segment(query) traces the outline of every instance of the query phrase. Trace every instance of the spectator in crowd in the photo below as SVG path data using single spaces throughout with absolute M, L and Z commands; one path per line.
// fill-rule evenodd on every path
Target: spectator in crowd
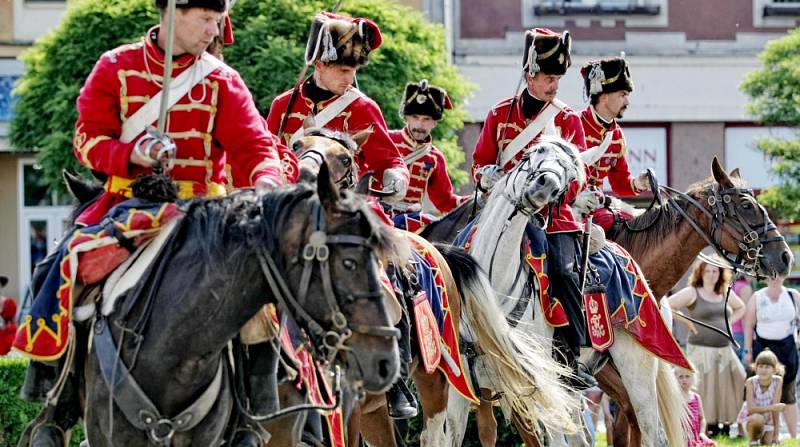
M 729 322 L 735 322 L 743 317 L 745 310 L 744 304 L 734 292 L 730 294 L 727 308 L 725 308 L 725 295 L 731 275 L 730 270 L 722 269 L 699 258 L 691 272 L 688 286 L 670 297 L 670 306 L 675 310 L 686 307 L 690 317 L 719 329 L 720 333 L 699 325 L 690 325 L 687 352 L 689 359 L 694 365 L 698 376 L 697 389 L 704 405 L 704 416 L 707 423 L 707 434 L 712 437 L 721 434 L 726 436 L 730 435 L 730 424 L 735 422 L 741 406 L 745 376 L 744 368 L 729 344 L 728 338 L 721 334 L 728 333 L 725 326 L 727 313 Z
M 746 306 L 753 294 L 753 290 L 748 277 L 741 276 L 732 283 L 732 291 L 737 294 Z M 741 319 L 732 324 L 732 331 L 734 338 L 739 346 L 737 353 L 738 358 L 743 361 L 744 357 L 744 329 L 743 327 L 744 319 Z
M 785 404 L 780 403 L 783 380 L 783 366 L 779 363 L 776 355 L 771 350 L 764 350 L 757 357 L 753 368 L 757 374 L 747 379 L 745 386 L 746 399 L 738 418 L 739 422 L 743 425 L 751 446 L 758 443 L 769 444 L 777 444 L 779 439 L 780 413 L 784 410 Z
M 0 355 L 5 355 L 9 352 L 17 329 L 16 324 L 15 317 L 17 309 L 15 301 L 11 298 L 0 293 Z M 4 288 L 8 282 L 7 276 L 0 276 L 0 289 Z
M 687 447 L 695 447 L 714 446 L 717 444 L 705 434 L 705 420 L 703 414 L 703 408 L 701 396 L 693 390 L 694 384 L 694 372 L 686 369 L 677 367 L 675 370 L 675 374 L 680 386 L 689 411 L 689 432 L 687 438 Z
M 798 410 L 796 404 L 795 380 L 798 369 L 798 355 L 796 341 L 798 310 L 798 290 L 783 287 L 785 276 L 767 280 L 767 287 L 756 291 L 747 305 L 744 321 L 744 362 L 749 363 L 765 349 L 771 350 L 785 369 L 780 402 L 786 404 L 784 411 L 788 431 L 792 438 L 796 438 L 797 432 Z

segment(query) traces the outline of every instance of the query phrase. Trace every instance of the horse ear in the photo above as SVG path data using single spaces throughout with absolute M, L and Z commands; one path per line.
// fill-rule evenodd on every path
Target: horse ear
M 373 175 L 372 171 L 369 171 L 359 179 L 359 181 L 356 187 L 356 191 L 358 194 L 367 195 L 369 191 L 369 188 Z
M 374 125 L 371 124 L 368 128 L 353 135 L 351 137 L 358 147 L 365 143 L 368 138 L 373 132 Z
M 326 163 L 323 162 L 320 167 L 317 177 L 317 194 L 321 203 L 326 210 L 335 209 L 338 198 L 338 189 L 331 178 L 329 169 Z
M 102 187 L 92 183 L 83 180 L 78 176 L 68 171 L 64 170 L 62 173 L 62 177 L 71 195 L 77 199 L 80 204 L 83 204 L 89 202 L 102 192 Z
M 723 187 L 727 188 L 733 186 L 733 183 L 719 161 L 718 157 L 715 155 L 712 162 L 712 175 L 715 180 Z
M 316 128 L 316 121 L 315 116 L 314 114 L 310 114 L 304 119 L 303 124 L 303 129 L 309 129 Z
M 734 168 L 729 174 L 730 177 L 732 178 L 741 179 L 740 171 L 739 168 Z

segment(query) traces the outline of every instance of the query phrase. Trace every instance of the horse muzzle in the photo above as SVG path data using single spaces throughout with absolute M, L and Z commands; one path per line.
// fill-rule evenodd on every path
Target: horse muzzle
M 523 196 L 525 207 L 531 212 L 535 212 L 547 205 L 556 201 L 561 191 L 562 187 L 560 179 L 553 173 L 547 172 L 539 175 L 531 181 Z
M 400 371 L 400 361 L 398 347 L 395 341 L 390 349 L 366 349 L 361 352 L 353 352 L 358 350 L 358 347 L 351 345 L 351 350 L 347 352 L 348 360 L 348 378 L 352 383 L 356 382 L 360 382 L 365 390 L 372 393 L 382 393 L 389 389 L 396 380 Z M 354 367 L 357 363 L 358 367 Z
M 765 243 L 759 259 L 759 269 L 761 273 L 768 277 L 786 276 L 790 273 L 794 260 L 793 254 L 786 242 L 781 240 Z M 777 247 L 772 244 L 779 244 Z

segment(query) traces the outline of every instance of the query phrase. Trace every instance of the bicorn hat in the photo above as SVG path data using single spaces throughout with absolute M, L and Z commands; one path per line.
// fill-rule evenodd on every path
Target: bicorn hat
M 529 74 L 534 75 L 540 71 L 546 74 L 555 75 L 564 75 L 571 64 L 570 52 L 572 40 L 569 31 L 565 31 L 559 35 L 551 30 L 544 28 L 535 28 L 525 32 L 525 45 L 522 66 Z
M 382 37 L 379 27 L 373 21 L 362 18 L 354 18 L 326 12 L 322 12 L 316 15 L 311 25 L 305 56 L 307 64 L 312 64 L 317 61 L 325 63 L 346 65 L 355 67 L 359 67 L 367 64 L 369 59 L 369 53 L 379 47 L 382 42 Z
M 634 87 L 633 81 L 630 72 L 628 62 L 622 57 L 613 57 L 605 59 L 589 62 L 581 68 L 581 74 L 584 81 L 584 86 L 587 96 L 605 93 L 611 93 L 622 90 L 632 92 Z
M 405 88 L 404 96 L 400 106 L 400 116 L 415 115 L 427 115 L 438 121 L 442 118 L 444 110 L 449 109 L 453 107 L 449 97 L 444 89 L 436 86 L 430 85 L 425 78 L 418 83 L 408 83 Z

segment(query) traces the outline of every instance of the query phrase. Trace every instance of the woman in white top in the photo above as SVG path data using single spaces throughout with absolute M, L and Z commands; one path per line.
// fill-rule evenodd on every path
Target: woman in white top
M 798 302 L 798 290 L 783 287 L 785 276 L 767 280 L 767 287 L 757 291 L 747 303 L 744 321 L 744 334 L 745 338 L 744 361 L 749 364 L 763 349 L 768 348 L 776 354 L 780 362 L 785 368 L 785 375 L 782 388 L 781 402 L 786 404 L 784 412 L 788 430 L 793 439 L 797 436 L 798 409 L 796 404 L 795 381 L 798 368 L 798 355 L 796 342 L 797 320 L 800 316 Z

